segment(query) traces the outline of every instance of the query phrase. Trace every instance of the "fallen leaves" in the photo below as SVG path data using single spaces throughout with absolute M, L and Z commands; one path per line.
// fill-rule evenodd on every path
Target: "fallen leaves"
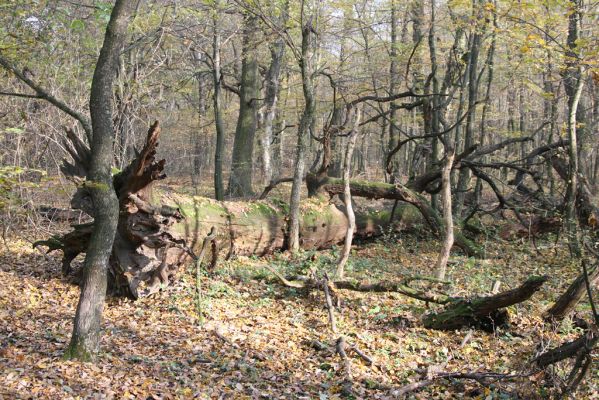
M 79 291 L 60 276 L 60 261 L 53 257 L 44 257 L 26 241 L 11 239 L 0 260 L 0 397 L 64 399 L 88 398 L 111 399 L 306 398 L 341 399 L 341 381 L 339 361 L 334 353 L 317 350 L 308 343 L 315 341 L 334 347 L 327 329 L 327 316 L 321 294 L 304 295 L 278 286 L 259 266 L 266 261 L 245 258 L 223 264 L 215 277 L 206 280 L 206 324 L 198 329 L 192 276 L 186 276 L 164 292 L 137 301 L 109 298 L 105 309 L 102 351 L 97 364 L 83 364 L 62 360 L 62 353 L 68 342 Z M 389 389 L 420 379 L 417 371 L 442 363 L 447 370 L 476 370 L 519 371 L 533 354 L 536 342 L 557 343 L 569 334 L 542 330 L 541 313 L 551 299 L 575 274 L 565 258 L 542 259 L 511 244 L 509 249 L 490 249 L 511 255 L 480 263 L 454 255 L 449 273 L 454 276 L 454 293 L 483 293 L 490 290 L 494 279 L 500 278 L 505 288 L 514 286 L 529 274 L 560 270 L 560 279 L 552 282 L 524 308 L 518 307 L 512 311 L 516 335 L 494 335 L 475 331 L 465 346 L 461 344 L 467 332 L 438 332 L 419 327 L 419 316 L 425 311 L 424 304 L 404 296 L 340 291 L 343 302 L 337 323 L 351 342 L 374 359 L 371 367 L 357 357 L 353 361 L 357 395 L 364 398 L 389 398 Z M 427 273 L 427 259 L 434 259 L 437 244 L 425 242 L 414 243 L 403 237 L 401 247 L 378 243 L 357 248 L 348 271 L 354 277 L 377 279 Z M 442 384 L 414 394 L 415 398 L 449 398 L 458 394 L 459 390 Z M 527 255 L 517 263 L 519 251 Z M 477 386 L 468 382 L 464 390 Z M 325 253 L 316 256 L 332 258 Z M 408 251 L 417 247 L 417 253 Z

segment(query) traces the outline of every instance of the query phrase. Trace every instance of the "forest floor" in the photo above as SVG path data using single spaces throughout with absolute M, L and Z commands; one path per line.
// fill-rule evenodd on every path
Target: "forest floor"
M 480 399 L 545 398 L 552 388 L 544 386 L 545 377 L 532 371 L 530 361 L 542 350 L 580 335 L 569 319 L 554 330 L 542 322 L 541 314 L 579 272 L 563 247 L 554 248 L 554 238 L 537 239 L 536 247 L 527 240 L 508 242 L 489 237 L 486 242 L 488 259 L 479 261 L 454 254 L 449 264 L 450 294 L 460 296 L 489 293 L 495 280 L 502 281 L 501 290 L 515 287 L 532 275 L 547 275 L 551 278 L 532 299 L 510 308 L 511 326 L 492 333 L 466 330 L 447 332 L 424 329 L 419 322 L 422 315 L 438 307 L 394 293 L 361 293 L 338 290 L 343 303 L 337 315 L 338 334 L 330 332 L 323 294 L 315 292 L 308 294 L 281 286 L 265 264 L 287 274 L 305 273 L 311 268 L 332 273 L 338 250 L 305 252 L 293 258 L 281 253 L 265 258 L 241 258 L 220 262 L 212 275 L 203 277 L 202 321 L 198 316 L 192 267 L 180 272 L 178 281 L 156 295 L 136 301 L 109 297 L 104 314 L 104 331 L 101 354 L 94 365 L 61 360 L 68 341 L 79 292 L 77 286 L 61 276 L 60 254 L 46 255 L 31 246 L 32 240 L 42 238 L 44 232 L 23 230 L 0 244 L 0 399 L 27 398 L 69 399 L 87 398 L 162 399 L 186 398 L 253 399 L 342 399 L 342 360 L 332 351 L 315 349 L 310 343 L 316 340 L 332 347 L 341 333 L 374 360 L 372 367 L 351 353 L 355 398 L 394 399 L 393 391 L 408 383 L 423 379 L 421 370 L 431 366 L 447 372 L 496 372 L 523 376 L 484 387 L 475 382 L 442 380 L 410 395 L 417 399 L 476 398 Z M 348 277 L 363 280 L 398 280 L 405 276 L 430 274 L 440 244 L 435 240 L 412 233 L 391 234 L 372 242 L 358 244 L 352 252 L 347 271 Z M 599 399 L 599 372 L 595 365 L 576 395 L 580 399 Z M 577 312 L 588 317 L 588 307 L 581 303 Z M 555 370 L 556 376 L 567 372 Z

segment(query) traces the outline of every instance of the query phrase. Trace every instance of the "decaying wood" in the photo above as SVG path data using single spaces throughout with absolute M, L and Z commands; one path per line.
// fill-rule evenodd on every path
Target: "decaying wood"
M 365 363 L 369 366 L 373 365 L 373 360 L 370 356 L 365 353 L 355 345 L 352 345 L 351 348 Z
M 217 234 L 216 230 L 213 226 L 209 233 L 203 241 L 200 253 L 195 259 L 195 269 L 196 291 L 196 307 L 198 315 L 200 324 L 203 323 L 202 296 L 201 275 L 203 263 L 203 260 L 209 244 L 211 244 L 215 241 Z
M 486 386 L 491 382 L 500 380 L 511 379 L 521 377 L 521 375 L 514 375 L 491 372 L 477 372 L 473 373 L 455 372 L 441 372 L 428 377 L 425 379 L 408 384 L 397 389 L 392 389 L 391 394 L 396 398 L 402 398 L 410 393 L 431 385 L 442 379 L 464 379 L 477 381 L 479 383 Z
M 361 197 L 371 199 L 382 199 L 399 200 L 414 205 L 422 215 L 427 224 L 433 229 L 433 233 L 437 235 L 444 231 L 444 226 L 443 219 L 430 203 L 423 195 L 412 190 L 405 185 L 363 181 L 351 180 L 350 185 L 351 195 L 354 197 Z M 309 193 L 314 196 L 326 194 L 332 196 L 342 194 L 344 190 L 343 180 L 339 178 L 325 177 L 314 174 L 308 174 L 306 178 Z M 455 231 L 455 244 L 461 248 L 467 255 L 478 257 L 480 258 L 484 256 L 484 251 L 460 231 Z
M 258 199 L 262 200 L 267 198 L 268 194 L 277 186 L 282 183 L 288 183 L 293 182 L 293 177 L 288 177 L 286 178 L 282 178 L 275 180 L 270 181 L 270 183 L 265 187 L 263 191 L 258 198 Z
M 471 326 L 491 331 L 497 327 L 508 322 L 509 317 L 505 308 L 529 299 L 542 285 L 548 278 L 544 276 L 530 278 L 517 288 L 487 297 L 475 297 L 469 298 L 455 297 L 413 288 L 408 284 L 412 281 L 419 280 L 448 283 L 435 278 L 425 277 L 413 277 L 404 279 L 402 283 L 384 282 L 370 283 L 346 281 L 336 281 L 332 283 L 336 289 L 342 289 L 365 292 L 394 292 L 427 302 L 445 305 L 445 310 L 423 316 L 423 323 L 426 328 L 444 330 L 451 330 L 458 329 L 464 326 Z M 281 281 L 284 285 L 295 288 L 310 289 L 319 289 L 321 285 L 320 281 L 309 278 L 294 280 L 287 279 L 270 267 L 268 267 Z
M 446 330 L 451 330 L 458 329 L 464 326 L 474 326 L 489 330 L 493 330 L 495 327 L 507 322 L 507 310 L 503 310 L 504 308 L 524 301 L 530 298 L 543 284 L 548 278 L 545 276 L 541 277 L 532 277 L 527 280 L 517 288 L 494 295 L 485 297 L 476 297 L 468 299 L 463 299 L 454 300 L 448 303 L 443 311 L 426 315 L 423 319 L 423 324 L 426 328 Z
M 585 273 L 583 272 L 572 282 L 568 288 L 554 303 L 545 313 L 544 319 L 549 322 L 558 323 L 571 313 L 586 293 L 585 280 Z M 599 281 L 599 267 L 596 266 L 588 272 L 588 278 L 591 285 L 596 285 Z
M 156 287 L 168 284 L 182 267 L 193 259 L 191 255 L 199 250 L 202 240 L 213 226 L 219 232 L 213 245 L 223 257 L 261 255 L 287 248 L 287 232 L 288 206 L 280 201 L 221 202 L 205 198 L 183 195 L 155 186 L 156 181 L 163 179 L 165 160 L 155 160 L 160 128 L 156 121 L 148 131 L 145 144 L 132 163 L 113 177 L 113 184 L 119 198 L 120 212 L 117 234 L 110 263 L 109 288 L 113 293 L 127 295 L 133 298 L 155 291 Z M 347 218 L 342 210 L 324 199 L 313 199 L 301 204 L 300 244 L 303 249 L 319 249 L 328 248 L 343 241 L 347 230 Z M 63 236 L 36 243 L 47 246 L 49 250 L 63 250 L 63 272 L 71 273 L 71 263 L 77 255 L 85 252 L 93 224 L 74 225 L 74 230 Z M 388 213 L 366 213 L 357 215 L 356 237 L 367 237 L 380 234 L 388 223 Z M 80 140 L 73 136 L 71 153 L 84 155 L 75 158 L 64 171 L 84 175 L 88 150 Z M 75 208 L 91 213 L 92 207 L 85 183 L 79 186 L 72 202 Z M 218 256 L 213 253 L 213 260 Z
M 58 222 L 80 222 L 86 219 L 87 215 L 80 210 L 65 209 L 48 206 L 40 206 L 36 208 L 38 213 L 43 217 L 51 221 Z
M 448 284 L 449 282 L 430 277 L 420 276 L 408 277 L 400 282 L 377 282 L 373 283 L 344 280 L 345 281 L 335 281 L 329 283 L 336 289 L 342 289 L 363 292 L 396 292 L 422 301 L 440 304 L 446 304 L 456 299 L 444 294 L 417 289 L 410 286 L 410 283 L 414 281 L 427 281 L 437 283 Z M 288 279 L 284 277 L 270 266 L 265 265 L 285 286 L 298 289 L 321 289 L 321 282 L 312 278 L 304 277 L 300 279 Z
M 342 385 L 342 391 L 345 396 L 350 396 L 353 392 L 353 383 L 351 361 L 346 352 L 346 342 L 344 337 L 340 336 L 336 342 L 336 350 L 342 360 L 343 366 L 343 371 L 344 377 Z
M 596 326 L 592 329 L 590 329 L 578 338 L 572 341 L 567 342 L 553 349 L 544 352 L 533 360 L 539 367 L 544 368 L 552 364 L 562 361 L 566 359 L 575 357 L 581 351 L 590 352 L 594 347 L 599 339 L 599 333 Z

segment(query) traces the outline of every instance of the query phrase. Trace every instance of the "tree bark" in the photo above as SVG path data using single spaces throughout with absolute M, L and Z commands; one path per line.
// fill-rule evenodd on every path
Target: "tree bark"
M 568 288 L 545 313 L 544 319 L 549 322 L 558 323 L 571 313 L 586 293 L 585 278 L 584 273 L 582 273 L 572 282 Z M 595 266 L 594 269 L 589 272 L 589 280 L 591 285 L 595 285 L 599 280 L 599 267 Z
M 377 182 L 372 182 L 353 180 L 350 183 L 351 193 L 353 197 L 362 197 L 370 199 L 383 199 L 399 200 L 414 205 L 419 211 L 427 223 L 433 228 L 433 232 L 437 235 L 444 231 L 444 224 L 442 219 L 436 210 L 434 210 L 426 198 L 422 195 L 401 184 L 389 184 Z M 342 179 L 329 177 L 319 177 L 313 174 L 308 174 L 306 178 L 309 194 L 313 196 L 327 193 L 331 196 L 343 193 L 344 188 Z M 454 232 L 455 242 L 466 254 L 480 258 L 484 257 L 484 251 L 472 241 L 464 236 L 462 232 Z
M 454 240 L 454 232 L 452 211 L 451 190 L 451 173 L 454 157 L 454 150 L 449 148 L 446 156 L 445 165 L 442 172 L 442 192 L 443 214 L 443 218 L 445 226 L 445 237 L 436 265 L 436 279 L 445 280 L 446 268 L 450 253 Z
M 273 127 L 277 109 L 278 98 L 280 90 L 280 78 L 286 44 L 283 38 L 278 37 L 275 42 L 271 44 L 270 48 L 271 60 L 266 79 L 265 99 L 264 104 L 265 108 L 264 129 L 262 140 L 262 155 L 264 182 L 269 184 L 273 179 L 273 157 L 271 147 L 273 140 Z M 281 15 L 277 24 L 282 30 L 286 26 L 289 16 L 288 8 L 290 4 L 286 0 L 281 11 Z
M 475 140 L 474 134 L 476 117 L 476 104 L 478 96 L 479 83 L 478 74 L 478 61 L 483 35 L 481 28 L 477 23 L 472 25 L 472 35 L 469 48 L 468 57 L 467 79 L 468 105 L 466 124 L 464 135 L 464 148 L 469 148 L 474 144 Z M 468 169 L 461 169 L 459 173 L 458 183 L 456 188 L 455 211 L 457 217 L 460 219 L 464 205 L 465 194 L 468 189 L 471 177 L 471 171 Z M 472 16 L 474 21 L 485 21 L 482 17 L 482 1 L 473 1 L 473 14 Z
M 391 60 L 389 70 L 389 93 L 393 94 L 396 92 L 398 84 L 398 54 L 397 27 L 398 13 L 396 0 L 391 0 L 391 46 L 389 54 Z M 397 127 L 395 102 L 391 102 L 389 106 L 390 110 L 389 119 L 390 119 L 389 128 L 389 135 L 385 155 L 386 160 L 389 156 L 389 155 L 398 144 L 400 137 Z M 395 174 L 399 168 L 399 164 L 396 158 L 392 158 L 389 164 L 389 171 L 385 171 L 388 175 L 388 181 L 394 184 Z
M 94 223 L 87 249 L 83 273 L 83 283 L 75 317 L 71 341 L 65 353 L 66 359 L 92 360 L 99 349 L 102 314 L 106 292 L 108 266 L 119 217 L 119 201 L 113 187 L 111 169 L 113 158 L 113 145 L 114 135 L 113 122 L 112 89 L 118 63 L 118 55 L 126 34 L 132 2 L 127 0 L 117 0 L 112 11 L 92 81 L 90 101 L 90 110 L 92 130 L 91 157 L 86 185 L 93 201 Z
M 349 258 L 355 227 L 355 216 L 353 208 L 350 184 L 352 161 L 353 152 L 355 147 L 361 115 L 361 111 L 357 109 L 353 128 L 348 138 L 344 161 L 343 178 L 344 191 L 343 196 L 343 200 L 345 207 L 345 212 L 348 223 L 346 234 L 344 241 L 344 245 L 337 263 L 336 276 L 339 280 L 344 278 L 345 265 Z
M 315 107 L 313 75 L 313 28 L 313 20 L 314 16 L 310 16 L 302 27 L 302 36 L 301 55 L 299 60 L 301 71 L 303 92 L 305 104 L 298 131 L 296 154 L 294 176 L 290 201 L 289 249 L 294 252 L 298 250 L 300 246 L 299 237 L 299 216 L 300 194 L 304 171 L 305 163 L 306 140 L 314 117 Z M 302 18 L 304 18 L 304 11 L 302 8 Z
M 442 312 L 426 315 L 423 320 L 424 327 L 432 329 L 451 330 L 459 329 L 464 326 L 475 325 L 490 330 L 506 322 L 508 318 L 507 311 L 502 309 L 511 305 L 522 302 L 528 299 L 537 291 L 548 278 L 546 277 L 531 277 L 517 288 L 491 296 L 485 297 L 479 297 L 468 299 L 460 299 L 450 302 Z
M 566 230 L 568 237 L 568 244 L 573 255 L 577 257 L 582 255 L 578 235 L 578 225 L 576 217 L 576 197 L 578 189 L 578 180 L 579 166 L 578 153 L 577 116 L 578 106 L 584 84 L 581 72 L 581 66 L 578 64 L 577 43 L 579 37 L 580 17 L 580 0 L 572 0 L 568 3 L 571 8 L 568 19 L 568 28 L 566 60 L 566 67 L 564 73 L 564 85 L 566 94 L 568 98 L 568 121 L 567 121 L 569 144 L 568 152 L 569 158 L 569 165 L 567 186 L 565 203 L 566 205 L 565 220 Z
M 240 104 L 232 155 L 232 165 L 227 192 L 230 197 L 244 197 L 253 195 L 252 180 L 254 138 L 257 124 L 258 96 L 258 90 L 259 80 L 257 54 L 253 38 L 257 30 L 257 17 L 249 13 L 244 16 L 243 33 L 242 62 L 239 99 Z
M 220 56 L 221 38 L 219 28 L 218 8 L 219 2 L 215 2 L 216 9 L 213 15 L 213 44 L 212 48 L 213 74 L 213 101 L 216 135 L 216 144 L 214 160 L 215 160 L 214 179 L 215 198 L 218 200 L 224 200 L 223 165 L 224 141 L 225 137 L 224 126 L 222 118 L 221 101 L 222 103 L 221 94 L 221 69 Z

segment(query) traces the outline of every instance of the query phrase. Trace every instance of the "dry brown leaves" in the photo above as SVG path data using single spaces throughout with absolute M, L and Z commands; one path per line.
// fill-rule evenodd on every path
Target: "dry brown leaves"
M 219 275 L 204 281 L 206 324 L 198 328 L 193 295 L 192 278 L 189 274 L 157 296 L 136 301 L 109 299 L 105 309 L 102 351 L 96 364 L 62 361 L 61 355 L 69 339 L 79 289 L 61 278 L 59 260 L 54 257 L 45 257 L 24 240 L 12 239 L 2 250 L 0 259 L 0 398 L 41 398 L 54 399 L 103 398 L 146 399 L 204 398 L 267 399 L 333 399 L 341 397 L 341 367 L 339 357 L 327 350 L 315 350 L 308 342 L 316 340 L 332 346 L 334 339 L 327 326 L 327 317 L 321 293 L 307 295 L 282 288 L 265 274 L 259 264 L 270 261 L 245 259 L 222 264 Z M 450 277 L 455 283 L 453 294 L 470 294 L 488 291 L 495 279 L 503 280 L 502 288 L 514 287 L 530 274 L 550 273 L 555 278 L 530 301 L 513 308 L 513 330 L 495 335 L 476 331 L 462 348 L 461 343 L 467 332 L 437 332 L 418 327 L 419 316 L 427 310 L 423 303 L 395 294 L 370 294 L 341 291 L 343 306 L 337 320 L 340 332 L 376 361 L 369 367 L 357 357 L 352 358 L 356 398 L 389 398 L 390 389 L 420 379 L 419 369 L 439 364 L 445 371 L 492 371 L 510 373 L 525 370 L 539 343 L 550 346 L 576 334 L 572 331 L 557 333 L 543 327 L 540 315 L 551 299 L 556 288 L 562 289 L 576 273 L 562 254 L 555 256 L 551 249 L 539 256 L 526 245 L 503 245 L 488 250 L 502 258 L 480 262 L 454 256 L 450 265 Z M 363 279 L 391 279 L 398 275 L 428 273 L 436 256 L 436 244 L 403 239 L 397 245 L 373 244 L 358 248 L 353 255 L 349 275 Z M 498 384 L 495 388 L 483 388 L 471 383 L 441 383 L 414 394 L 415 398 L 456 398 L 466 396 L 491 399 L 499 392 L 517 391 L 526 398 L 540 397 L 540 377 L 535 376 L 513 383 Z M 582 398 L 591 398 L 598 382 L 588 380 L 582 388 Z

